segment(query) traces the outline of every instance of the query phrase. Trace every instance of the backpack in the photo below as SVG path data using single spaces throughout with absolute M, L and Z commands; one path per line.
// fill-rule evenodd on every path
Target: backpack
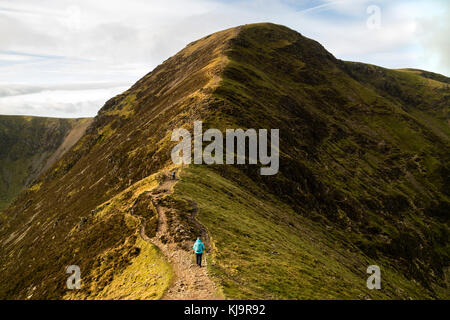
M 203 252 L 204 247 L 203 243 L 199 242 L 195 242 L 194 245 L 194 247 L 193 248 L 196 253 L 200 251 Z

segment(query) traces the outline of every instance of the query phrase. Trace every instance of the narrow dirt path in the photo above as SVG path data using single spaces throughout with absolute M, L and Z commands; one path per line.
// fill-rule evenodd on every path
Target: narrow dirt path
M 160 205 L 160 200 L 172 192 L 177 180 L 166 179 L 152 194 L 152 202 L 158 213 L 158 224 L 156 236 L 152 238 L 148 237 L 145 232 L 145 222 L 144 220 L 140 232 L 141 236 L 144 240 L 152 243 L 157 246 L 168 259 L 172 265 L 175 275 L 174 280 L 163 297 L 164 300 L 211 300 L 224 299 L 218 295 L 217 287 L 208 275 L 206 265 L 199 267 L 194 263 L 194 257 L 192 252 L 188 252 L 180 248 L 173 240 L 170 234 L 166 215 L 170 214 L 170 209 Z M 209 243 L 208 235 L 205 228 L 199 222 L 195 220 L 195 215 L 197 211 L 197 207 L 194 202 L 193 221 L 202 230 L 203 238 Z

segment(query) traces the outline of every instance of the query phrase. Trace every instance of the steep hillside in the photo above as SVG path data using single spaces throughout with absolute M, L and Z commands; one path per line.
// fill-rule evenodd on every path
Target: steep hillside
M 91 297 L 101 297 L 111 281 L 140 258 L 135 256 L 144 251 L 138 246 L 139 232 L 136 226 L 141 220 L 129 214 L 141 192 L 153 190 L 156 173 L 169 164 L 171 146 L 170 137 L 173 129 L 188 125 L 208 111 L 208 101 L 213 90 L 220 80 L 219 75 L 227 60 L 223 53 L 238 29 L 231 29 L 213 35 L 189 45 L 185 49 L 156 68 L 124 93 L 109 100 L 99 112 L 85 134 L 72 149 L 68 152 L 35 183 L 41 188 L 32 188 L 22 193 L 14 204 L 1 216 L 0 297 L 17 298 L 61 298 L 67 293 L 65 268 L 69 265 L 79 265 L 85 285 L 80 294 Z M 139 202 L 140 211 L 144 211 L 144 217 L 152 218 L 151 210 L 144 210 L 150 205 L 148 197 Z M 159 287 L 160 283 L 150 277 L 151 284 L 146 283 L 142 285 Z M 192 239 L 193 235 L 186 234 L 186 239 Z M 137 281 L 147 281 L 144 277 Z M 155 292 L 162 292 L 155 287 Z
M 336 250 L 338 243 L 352 246 L 354 259 L 361 254 L 413 284 L 417 283 L 424 288 L 422 297 L 446 294 L 449 253 L 448 241 L 449 183 L 449 97 L 448 78 L 439 77 L 443 82 L 424 77 L 422 73 L 389 70 L 374 66 L 337 60 L 317 43 L 283 27 L 262 25 L 243 27 L 228 54 L 230 61 L 224 71 L 222 84 L 215 92 L 214 112 L 207 117 L 208 126 L 222 128 L 280 128 L 280 173 L 274 176 L 262 177 L 255 166 L 241 166 L 241 171 L 266 192 L 276 195 L 278 199 L 291 206 L 295 213 L 315 222 L 328 233 L 334 230 L 338 239 L 327 244 Z M 410 289 L 401 294 L 405 282 L 399 278 L 399 283 L 385 281 L 385 286 L 394 285 L 397 297 L 415 296 Z M 222 176 L 237 183 L 242 180 L 225 167 L 216 168 Z M 295 289 L 290 285 L 275 296 L 279 298 L 295 297 Z M 305 296 L 326 297 L 323 287 L 310 285 L 315 292 Z M 218 235 L 226 233 L 227 223 L 211 224 Z M 229 281 L 233 278 L 223 265 L 221 274 Z M 245 233 L 244 224 L 239 224 L 236 234 Z M 276 257 L 292 265 L 293 258 Z M 281 268 L 274 263 L 272 270 L 277 275 Z M 223 252 L 230 243 L 225 243 L 216 251 Z M 293 279 L 305 279 L 301 271 Z M 300 286 L 297 295 L 304 295 L 304 287 Z M 316 279 L 324 279 L 316 268 Z M 254 190 L 257 186 L 251 185 L 246 190 Z M 364 273 L 364 268 L 361 264 L 357 269 Z M 359 289 L 364 291 L 364 285 L 361 281 Z M 326 285 L 328 293 L 333 286 Z M 267 260 L 262 260 L 268 270 Z M 285 242 L 276 241 L 281 247 Z M 326 266 L 336 265 L 330 261 Z M 256 255 L 253 251 L 248 259 Z
M 144 77 L 128 90 L 107 102 L 80 141 L 42 176 L 35 186 L 22 193 L 12 206 L 2 213 L 0 223 L 0 298 L 141 298 L 146 299 L 196 297 L 200 299 L 210 278 L 218 287 L 213 297 L 295 299 L 328 298 L 333 299 L 448 298 L 449 247 L 448 243 L 449 179 L 449 78 L 419 70 L 391 70 L 369 65 L 338 60 L 318 43 L 282 26 L 270 24 L 254 24 L 222 31 L 192 43 Z M 280 132 L 280 172 L 272 176 L 260 176 L 257 165 L 202 165 L 174 166 L 170 159 L 172 129 L 181 127 L 191 130 L 195 120 L 203 120 L 203 129 L 250 128 L 278 128 Z M 186 286 L 183 271 L 182 250 L 189 250 L 195 237 L 203 234 L 209 247 L 207 276 L 198 283 Z M 78 291 L 67 291 L 65 267 L 73 264 L 80 265 L 83 287 Z M 368 290 L 366 268 L 372 264 L 380 265 L 382 272 L 382 290 Z M 179 178 L 169 189 L 165 187 L 169 170 L 176 170 Z
M 0 165 L 1 169 L 0 184 L 0 210 L 6 207 L 25 187 L 29 187 L 32 182 L 44 171 L 49 167 L 82 136 L 86 128 L 90 122 L 90 119 L 66 119 L 46 118 L 22 116 L 0 116 Z

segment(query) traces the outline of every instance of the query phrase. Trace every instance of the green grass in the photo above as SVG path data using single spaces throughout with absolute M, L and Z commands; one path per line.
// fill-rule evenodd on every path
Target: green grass
M 141 239 L 139 232 L 141 225 L 140 215 L 147 219 L 146 233 L 150 234 L 150 225 L 156 225 L 157 218 L 150 202 L 141 201 L 143 207 L 132 207 L 136 201 L 145 191 L 149 191 L 157 187 L 160 174 L 157 173 L 143 179 L 97 207 L 93 216 L 89 218 L 84 231 L 75 226 L 71 231 L 73 239 L 80 238 L 80 233 L 89 234 L 95 237 L 93 229 L 102 228 L 104 224 L 116 220 L 114 236 L 118 236 L 123 239 L 116 244 L 107 246 L 94 257 L 94 263 L 85 269 L 84 284 L 81 291 L 67 291 L 63 299 L 132 299 L 153 300 L 160 299 L 172 281 L 173 273 L 171 265 L 157 247 Z M 104 243 L 108 242 L 113 233 L 107 231 L 98 235 Z M 85 251 L 77 247 L 76 253 L 82 257 Z M 134 208 L 134 215 L 130 215 L 130 208 Z
M 381 266 L 383 274 L 383 291 L 367 290 L 365 282 L 368 276 L 365 272 L 368 265 L 375 263 L 352 245 L 345 242 L 343 234 L 336 231 L 324 232 L 323 226 L 317 225 L 295 213 L 287 206 L 266 193 L 236 170 L 232 172 L 241 183 L 237 184 L 223 177 L 206 166 L 194 166 L 184 170 L 180 180 L 175 189 L 175 198 L 181 200 L 194 200 L 199 207 L 198 219 L 209 231 L 213 244 L 213 251 L 209 257 L 209 271 L 220 286 L 226 298 L 233 299 L 362 299 L 368 297 L 373 299 L 406 298 L 410 296 L 417 298 L 429 297 L 425 290 L 399 275 L 387 262 Z
M 103 300 L 156 300 L 161 299 L 163 295 L 171 283 L 173 275 L 173 271 L 165 256 L 161 253 L 157 247 L 138 238 L 136 242 L 136 247 L 139 251 L 138 255 L 130 261 L 129 265 L 119 272 L 114 275 L 112 281 L 105 286 L 102 290 L 94 295 L 87 296 L 88 299 Z M 79 299 L 79 297 L 71 292 L 65 295 L 64 299 Z

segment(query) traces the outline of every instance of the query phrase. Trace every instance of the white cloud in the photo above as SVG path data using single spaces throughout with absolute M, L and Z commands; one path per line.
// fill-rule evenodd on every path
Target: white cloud
M 126 87 L 129 83 L 123 83 L 93 82 L 86 82 L 84 83 L 72 83 L 54 84 L 48 85 L 42 84 L 38 85 L 16 84 L 0 83 L 0 98 L 4 97 L 13 96 L 24 95 L 41 92 L 48 91 L 68 91 L 66 92 L 85 90 L 106 89 L 122 87 Z
M 103 88 L 94 84 L 93 88 L 85 89 L 73 87 L 64 89 L 52 88 L 48 89 L 24 86 L 20 87 L 8 95 L 0 98 L 0 114 L 33 115 L 39 116 L 70 117 L 91 117 L 95 115 L 100 107 L 110 98 L 124 91 L 128 87 L 107 87 Z
M 437 71 L 442 70 L 441 73 L 448 75 L 450 74 L 450 42 L 449 38 L 450 32 L 450 19 L 448 18 L 450 14 L 450 9 L 448 8 L 442 8 L 441 11 L 427 17 L 421 17 L 417 18 L 418 27 L 416 31 L 416 34 L 422 46 L 422 54 L 418 57 L 424 61 L 425 61 L 427 68 Z

